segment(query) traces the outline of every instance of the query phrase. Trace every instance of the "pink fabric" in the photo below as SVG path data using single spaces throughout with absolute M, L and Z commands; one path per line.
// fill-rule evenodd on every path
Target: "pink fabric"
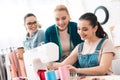
M 27 77 L 26 72 L 24 61 L 23 59 L 19 59 L 20 70 L 21 72 L 22 77 Z
M 19 62 L 17 56 L 16 57 L 17 52 L 16 51 L 12 51 L 14 52 L 11 54 L 13 54 L 14 62 L 15 62 L 15 66 L 16 72 L 18 76 L 21 76 L 21 74 Z
M 24 61 L 23 59 L 19 59 L 17 56 L 17 51 L 13 51 L 12 53 L 11 51 L 9 58 L 10 58 L 11 68 L 11 72 L 12 78 L 19 77 L 26 77 L 26 72 L 25 68 Z
M 60 77 L 60 80 L 70 80 L 70 73 L 66 65 L 64 66 L 58 68 L 58 69 Z
M 15 67 L 15 63 L 13 58 L 13 54 L 11 52 L 10 57 L 9 55 L 11 66 L 10 64 L 11 70 L 11 74 L 12 78 L 13 78 L 17 77 L 16 68 Z
M 23 47 L 19 47 L 16 52 L 18 53 L 16 53 L 19 64 L 20 68 L 21 76 L 23 77 L 27 77 L 26 72 L 24 61 L 23 56 L 24 52 L 24 48 Z

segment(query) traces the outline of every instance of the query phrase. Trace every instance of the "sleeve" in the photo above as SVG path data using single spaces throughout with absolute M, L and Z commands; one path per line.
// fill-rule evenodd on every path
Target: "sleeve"
M 114 46 L 111 40 L 110 39 L 106 39 L 102 46 L 101 52 L 104 53 L 109 52 L 113 52 L 111 53 L 116 54 L 114 53 L 115 49 Z
M 38 47 L 43 41 L 44 43 L 44 31 L 43 30 L 39 30 L 38 37 L 37 35 L 38 39 Z

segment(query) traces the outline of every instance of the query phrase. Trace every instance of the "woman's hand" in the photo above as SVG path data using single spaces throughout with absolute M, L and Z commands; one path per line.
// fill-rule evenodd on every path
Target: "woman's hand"
M 54 62 L 56 63 L 53 63 L 52 67 L 53 65 L 53 69 L 57 70 L 59 68 L 57 67 L 63 66 L 62 63 Z
M 77 68 L 76 68 L 71 65 L 67 65 L 67 68 L 71 71 L 69 72 L 77 73 Z

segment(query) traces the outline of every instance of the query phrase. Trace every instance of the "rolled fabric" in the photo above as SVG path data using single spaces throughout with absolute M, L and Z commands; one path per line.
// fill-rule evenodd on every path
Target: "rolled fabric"
M 21 76 L 23 77 L 27 77 L 25 66 L 24 61 L 23 59 L 18 59 L 19 64 L 20 68 Z
M 46 80 L 45 77 L 45 71 L 47 70 L 38 70 L 37 73 L 40 79 L 41 80 Z
M 59 80 L 60 79 L 59 72 L 58 70 L 55 70 L 55 72 L 57 80 Z
M 16 72 L 16 68 L 15 63 L 13 58 L 13 54 L 12 53 L 14 52 L 11 52 L 9 57 L 10 59 L 10 64 L 11 62 L 10 66 L 11 70 L 11 74 L 12 78 L 15 78 L 15 80 L 17 76 L 18 77 Z
M 15 66 L 15 69 L 18 77 L 21 76 L 21 72 L 19 63 L 16 53 L 17 55 L 17 51 L 15 49 L 12 54 L 13 54 L 13 58 Z
M 49 71 L 47 71 L 45 72 L 45 76 L 46 80 L 57 80 L 55 71 L 53 70 Z
M 24 52 L 24 48 L 22 47 L 18 47 L 16 51 L 17 61 L 18 59 L 19 67 L 20 71 L 18 72 L 21 72 L 21 75 L 18 76 L 27 77 L 25 66 L 23 56 Z
M 70 73 L 66 65 L 58 68 L 60 79 L 61 80 L 70 80 Z

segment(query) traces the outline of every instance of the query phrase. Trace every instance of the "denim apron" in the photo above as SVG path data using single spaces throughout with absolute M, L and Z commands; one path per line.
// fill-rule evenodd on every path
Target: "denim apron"
M 80 68 L 85 68 L 94 67 L 99 65 L 98 58 L 101 47 L 103 42 L 104 42 L 105 38 L 102 38 L 98 45 L 97 46 L 94 52 L 95 53 L 90 53 L 89 55 L 89 53 L 85 55 L 81 55 L 83 54 L 81 53 L 83 48 L 83 45 L 84 43 L 79 44 L 78 51 L 78 56 L 79 64 Z

